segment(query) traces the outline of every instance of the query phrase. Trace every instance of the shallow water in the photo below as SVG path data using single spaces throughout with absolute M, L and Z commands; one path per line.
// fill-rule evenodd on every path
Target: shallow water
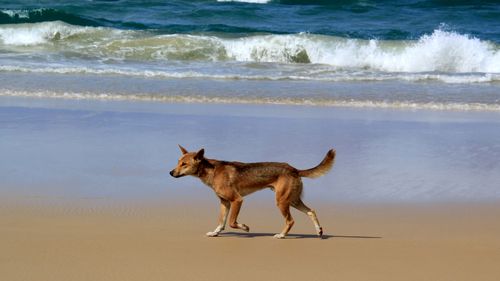
M 302 106 L 371 108 L 386 108 L 406 110 L 428 109 L 442 111 L 500 111 L 500 84 L 446 84 L 435 82 L 417 83 L 397 81 L 362 82 L 336 82 L 336 83 L 309 81 L 228 80 L 199 78 L 167 79 L 157 78 L 127 77 L 112 75 L 99 75 L 27 73 L 2 73 L 0 77 L 0 97 L 20 97 L 107 101 L 120 100 L 132 102 L 152 102 L 162 104 L 173 102 L 208 104 L 214 103 L 295 105 Z
M 326 176 L 313 180 L 305 179 L 305 200 L 328 202 L 386 202 L 485 201 L 499 199 L 500 165 L 500 126 L 498 113 L 401 111 L 278 106 L 230 105 L 142 104 L 123 102 L 100 102 L 41 99 L 34 103 L 31 99 L 2 99 L 0 110 L 1 193 L 8 198 L 13 197 L 19 200 L 35 197 L 44 200 L 84 199 L 116 201 L 133 201 L 196 197 L 202 200 L 216 200 L 212 192 L 199 181 L 193 178 L 173 179 L 167 173 L 174 167 L 179 156 L 178 142 L 192 150 L 204 147 L 208 158 L 249 162 L 268 161 L 288 162 L 298 168 L 309 168 L 320 162 L 327 150 L 333 147 L 337 149 L 337 161 L 332 171 Z M 255 193 L 252 197 L 273 200 L 268 191 Z
M 118 89 L 99 88 L 100 82 L 88 82 L 98 76 L 114 77 L 120 83 L 130 79 L 140 84 L 138 91 L 124 90 L 149 101 L 165 99 L 161 92 L 143 86 L 149 83 L 172 85 L 170 80 L 199 79 L 216 81 L 209 86 L 220 85 L 217 98 L 205 94 L 204 88 L 178 93 L 174 101 L 268 103 L 420 108 L 467 110 L 498 110 L 500 102 L 500 24 L 500 6 L 494 1 L 437 1 L 417 0 L 395 1 L 149 1 L 114 1 L 34 1 L 0 2 L 0 79 L 12 81 L 0 89 L 2 96 L 10 84 L 17 85 L 17 92 L 8 92 L 9 96 L 27 96 L 60 97 L 54 91 L 64 79 L 82 80 L 92 85 L 79 91 L 68 93 L 67 97 L 124 99 L 135 100 L 136 96 L 123 94 Z M 22 88 L 27 74 L 54 81 L 54 85 Z M 295 90 L 279 90 L 262 98 L 260 89 L 267 87 L 274 89 L 292 88 L 296 85 L 302 90 L 298 98 Z M 254 81 L 237 90 L 231 89 L 237 81 Z M 221 81 L 228 82 L 231 92 L 227 91 Z

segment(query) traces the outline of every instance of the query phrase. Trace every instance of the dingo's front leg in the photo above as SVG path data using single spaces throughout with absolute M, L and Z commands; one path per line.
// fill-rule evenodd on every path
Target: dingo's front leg
M 232 201 L 231 202 L 231 207 L 230 226 L 233 228 L 242 230 L 248 232 L 250 228 L 246 225 L 244 224 L 237 223 L 237 219 L 241 206 L 243 202 L 243 199 L 238 194 L 238 197 Z
M 219 224 L 218 225 L 215 229 L 214 231 L 208 232 L 207 231 L 206 236 L 210 237 L 214 237 L 218 236 L 221 231 L 224 230 L 229 212 L 230 206 L 230 202 L 227 200 L 220 198 L 221 201 L 220 206 Z

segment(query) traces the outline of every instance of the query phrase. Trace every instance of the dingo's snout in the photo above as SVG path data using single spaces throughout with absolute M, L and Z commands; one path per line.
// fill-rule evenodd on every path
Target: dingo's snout
M 172 177 L 177 178 L 181 177 L 183 175 L 178 175 L 180 174 L 176 173 L 175 169 L 169 172 L 169 173 Z

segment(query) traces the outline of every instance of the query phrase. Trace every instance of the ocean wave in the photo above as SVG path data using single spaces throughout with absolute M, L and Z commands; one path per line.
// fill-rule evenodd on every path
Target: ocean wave
M 393 41 L 353 39 L 304 33 L 288 35 L 260 35 L 232 38 L 203 35 L 174 34 L 168 35 L 156 35 L 151 32 L 124 30 L 102 27 L 80 27 L 57 21 L 31 24 L 4 25 L 0 27 L 0 49 L 6 57 L 25 56 L 36 57 L 42 62 L 38 64 L 15 63 L 10 64 L 5 61 L 0 70 L 24 72 L 110 74 L 149 77 L 273 80 L 354 81 L 383 81 L 392 80 L 415 81 L 438 81 L 446 83 L 480 83 L 500 81 L 500 51 L 498 45 L 466 35 L 439 29 L 414 41 Z M 207 64 L 202 72 L 195 69 L 188 70 L 191 64 Z M 140 67 L 127 67 L 127 62 L 146 64 Z M 178 62 L 185 66 L 175 69 L 167 67 Z M 75 66 L 75 59 L 84 63 Z M 108 65 L 107 61 L 123 63 Z M 158 67 L 148 67 L 152 63 Z
M 242 69 L 241 73 L 213 73 L 201 71 L 176 69 L 171 71 L 152 69 L 144 70 L 125 67 L 112 67 L 108 66 L 104 67 L 78 66 L 48 66 L 32 65 L 28 66 L 2 65 L 0 68 L 0 72 L 46 73 L 57 74 L 78 74 L 101 75 L 112 75 L 127 76 L 143 78 L 163 78 L 167 79 L 172 78 L 185 79 L 194 78 L 224 80 L 248 80 L 271 81 L 283 81 L 287 80 L 294 81 L 344 82 L 370 82 L 393 81 L 397 80 L 402 81 L 415 82 L 436 81 L 451 84 L 476 83 L 495 83 L 500 82 L 500 74 L 468 73 L 470 74 L 443 74 L 421 73 L 398 73 L 392 74 L 368 72 L 336 72 L 334 69 L 327 73 L 323 70 L 316 74 L 314 70 L 305 71 L 305 73 L 292 73 L 288 74 L 276 73 L 265 75 L 261 73 L 249 73 Z
M 448 73 L 500 73 L 500 49 L 498 45 L 464 34 L 438 29 L 431 34 L 425 35 L 416 40 L 398 41 L 371 40 L 353 39 L 331 36 L 302 33 L 286 35 L 257 35 L 234 38 L 216 36 L 179 34 L 159 35 L 144 31 L 123 30 L 101 27 L 86 27 L 76 26 L 57 21 L 31 24 L 4 25 L 0 27 L 0 50 L 15 51 L 9 46 L 33 46 L 32 50 L 24 47 L 23 52 L 39 53 L 40 49 L 62 54 L 67 53 L 77 56 L 101 59 L 166 62 L 167 61 L 206 61 L 217 62 L 222 61 L 294 64 L 321 64 L 340 69 L 397 73 L 439 72 Z
M 73 92 L 57 92 L 43 91 L 37 92 L 4 90 L 0 90 L 0 96 L 7 97 L 49 98 L 62 99 L 93 100 L 112 101 L 155 102 L 178 103 L 198 103 L 221 104 L 259 104 L 282 105 L 307 106 L 340 107 L 363 108 L 397 109 L 404 110 L 428 110 L 451 111 L 489 111 L 500 112 L 500 104 L 472 103 L 465 103 L 451 102 L 450 103 L 438 102 L 387 101 L 355 100 L 316 99 L 283 97 L 275 98 L 266 97 L 216 96 L 190 95 L 185 96 L 175 95 L 128 94 L 106 93 L 95 93 L 87 92 L 83 93 Z
M 365 39 L 398 40 L 415 39 L 431 31 L 443 21 L 455 29 L 477 36 L 482 39 L 500 43 L 500 37 L 496 23 L 498 17 L 494 0 L 468 1 L 443 1 L 423 0 L 401 1 L 333 0 L 233 0 L 229 3 L 213 0 L 140 1 L 132 0 L 118 0 L 118 4 L 107 1 L 42 1 L 27 0 L 23 1 L 11 1 L 0 8 L 0 24 L 39 23 L 53 21 L 60 21 L 79 26 L 107 27 L 121 29 L 143 30 L 156 31 L 163 34 L 191 34 L 214 33 L 235 36 L 254 34 L 295 34 L 300 32 Z M 414 21 L 398 12 L 404 10 L 418 21 Z
M 57 41 L 70 40 L 73 35 L 85 35 L 98 34 L 106 29 L 106 33 L 113 33 L 112 29 L 85 27 L 75 26 L 57 21 L 54 22 L 48 22 L 33 24 L 26 24 L 4 25 L 0 27 L 0 42 L 6 46 L 36 46 L 46 44 L 52 44 Z M 81 42 L 82 45 L 85 42 Z
M 265 97 L 219 96 L 189 95 L 168 95 L 134 94 L 100 93 L 57 92 L 45 91 L 34 92 L 26 91 L 0 90 L 0 97 L 17 97 L 40 98 L 70 99 L 83 100 L 155 102 L 178 103 L 198 103 L 221 104 L 259 104 L 282 105 L 305 106 L 339 107 L 362 108 L 369 108 L 411 110 L 464 111 L 487 111 L 500 112 L 500 104 L 472 103 L 446 102 L 423 102 L 401 101 L 383 101 L 361 100 L 348 99 L 344 100 L 339 99 L 309 98 L 275 97 L 277 98 Z
M 8 24 L 31 23 L 54 21 L 61 21 L 65 22 L 69 24 L 85 26 L 99 26 L 100 23 L 92 19 L 69 13 L 60 10 L 48 8 L 40 8 L 36 9 L 21 9 L 17 10 L 13 9 L 8 9 L 0 10 L 0 24 Z
M 274 35 L 246 37 L 235 40 L 222 40 L 229 58 L 239 61 L 273 62 L 288 63 L 305 63 L 324 64 L 336 67 L 340 69 L 350 69 L 373 70 L 387 72 L 456 72 L 460 73 L 473 72 L 496 73 L 500 72 L 500 50 L 495 44 L 466 35 L 437 29 L 431 34 L 423 36 L 415 41 L 390 41 L 350 39 L 328 36 L 306 34 L 288 35 Z

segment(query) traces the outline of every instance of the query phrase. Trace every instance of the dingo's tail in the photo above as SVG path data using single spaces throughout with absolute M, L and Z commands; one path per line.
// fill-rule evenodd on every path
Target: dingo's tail
M 335 161 L 336 150 L 332 149 L 328 151 L 328 152 L 320 164 L 313 168 L 305 170 L 298 170 L 299 176 L 301 177 L 316 178 L 322 176 L 328 172 L 332 167 Z

